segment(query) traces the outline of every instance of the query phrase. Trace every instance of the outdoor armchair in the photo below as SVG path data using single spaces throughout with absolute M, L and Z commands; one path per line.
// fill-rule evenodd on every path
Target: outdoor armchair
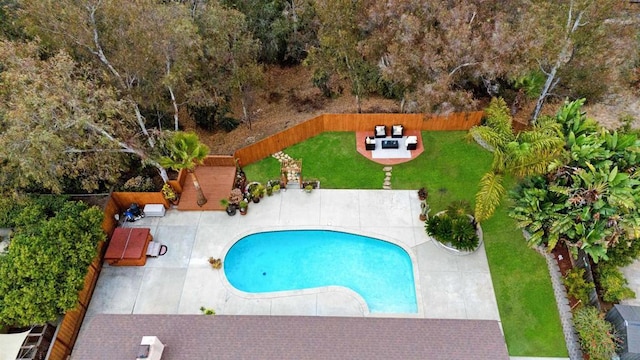
M 402 125 L 393 125 L 392 128 L 392 135 L 391 133 L 392 138 L 402 138 L 404 135 L 404 129 Z
M 376 141 L 375 138 L 371 137 L 366 137 L 365 140 L 365 149 L 368 150 L 375 150 L 376 145 Z

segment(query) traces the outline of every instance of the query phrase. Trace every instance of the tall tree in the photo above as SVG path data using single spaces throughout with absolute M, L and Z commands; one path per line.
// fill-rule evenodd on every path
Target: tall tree
M 364 14 L 365 9 L 363 0 L 341 0 L 337 1 L 319 0 L 316 4 L 316 9 L 321 25 L 319 31 L 319 45 L 310 52 L 309 63 L 314 67 L 317 78 L 328 80 L 333 74 L 349 80 L 352 93 L 355 97 L 357 112 L 361 113 L 361 102 L 363 97 L 374 91 L 379 77 L 377 70 L 363 55 L 358 48 L 358 44 L 363 38 L 363 34 L 360 30 L 358 25 Z
M 238 10 L 246 16 L 248 28 L 253 34 L 254 38 L 258 39 L 260 43 L 259 59 L 263 62 L 282 65 L 289 64 L 298 64 L 306 58 L 308 48 L 317 44 L 317 32 L 318 24 L 313 0 L 271 0 L 265 1 L 231 0 L 223 0 L 222 3 L 230 8 Z
M 102 211 L 95 207 L 90 208 L 82 203 L 47 199 L 38 201 L 30 201 L 20 212 L 14 222 L 14 229 L 8 250 L 0 255 L 0 323 L 12 326 L 28 326 L 54 321 L 61 315 L 77 306 L 79 292 L 82 288 L 87 270 L 91 262 L 97 254 L 97 244 L 106 237 L 100 226 L 103 216 Z
M 63 51 L 41 61 L 39 43 L 25 43 L 0 42 L 0 62 L 2 69 L 0 76 L 0 118 L 0 164 L 4 173 L 1 186 L 6 189 L 44 188 L 54 192 L 63 192 L 65 181 L 78 180 L 86 191 L 96 190 L 102 184 L 114 183 L 124 165 L 125 153 L 137 156 L 142 162 L 163 169 L 153 158 L 158 157 L 139 138 L 131 103 L 126 100 L 119 100 L 113 88 L 96 80 L 95 73 L 84 67 L 80 67 Z
M 161 158 L 160 163 L 169 168 L 179 171 L 185 169 L 190 175 L 197 193 L 197 205 L 202 206 L 208 202 L 203 192 L 195 172 L 196 166 L 203 163 L 203 159 L 209 154 L 209 148 L 199 141 L 197 134 L 193 133 L 180 132 L 176 132 L 168 142 L 167 145 L 170 155 Z
M 611 33 L 619 33 L 626 27 L 624 23 L 608 21 L 621 11 L 624 2 L 613 0 L 571 0 L 559 2 L 535 1 L 531 7 L 531 16 L 528 22 L 529 26 L 539 32 L 538 46 L 532 48 L 531 57 L 536 57 L 541 69 L 545 74 L 546 78 L 531 118 L 532 123 L 536 122 L 548 96 L 560 85 L 569 90 L 566 95 L 574 98 L 588 96 L 592 101 L 605 90 L 603 84 L 611 80 L 611 73 L 616 67 L 612 50 L 618 46 L 614 45 L 615 38 Z M 589 88 L 588 93 L 577 93 L 582 89 Z
M 134 110 L 140 127 L 153 147 L 154 139 L 147 130 L 147 126 L 138 106 L 163 109 L 164 94 L 168 91 L 173 107 L 174 117 L 176 113 L 176 87 L 183 82 L 193 58 L 197 56 L 198 40 L 195 28 L 190 20 L 188 8 L 184 5 L 174 3 L 162 4 L 150 0 L 140 1 L 88 1 L 83 4 L 73 1 L 65 0 L 58 2 L 44 1 L 40 2 L 22 1 L 22 17 L 31 33 L 41 37 L 54 46 L 65 48 L 80 59 L 87 60 L 106 69 L 112 81 L 121 91 L 124 96 L 128 96 L 135 104 Z
M 482 1 L 446 2 L 434 0 L 401 0 L 392 2 L 384 1 L 367 1 L 367 17 L 360 27 L 369 35 L 360 45 L 368 58 L 377 59 L 377 64 L 384 80 L 398 89 L 401 102 L 401 111 L 447 112 L 456 109 L 475 108 L 474 94 L 481 91 L 492 96 L 497 95 L 500 89 L 496 86 L 498 80 L 518 71 L 522 63 L 521 57 L 525 50 L 526 33 L 518 30 L 522 14 L 515 10 L 523 6 L 522 1 L 512 1 L 509 6 L 500 6 L 500 1 Z
M 202 49 L 194 79 L 198 85 L 192 87 L 188 93 L 189 105 L 192 109 L 216 109 L 222 119 L 226 118 L 226 110 L 229 106 L 232 96 L 239 96 L 242 106 L 244 120 L 250 123 L 251 119 L 250 101 L 253 89 L 261 84 L 262 76 L 262 69 L 257 63 L 259 44 L 252 36 L 247 26 L 244 15 L 236 10 L 226 9 L 213 2 L 200 5 L 194 13 L 194 21 L 198 28 L 198 33 L 202 40 Z

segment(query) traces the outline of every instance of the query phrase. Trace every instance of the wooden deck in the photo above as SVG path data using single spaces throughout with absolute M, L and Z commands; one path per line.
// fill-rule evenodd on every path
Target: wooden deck
M 220 204 L 220 199 L 227 199 L 234 183 L 236 171 L 236 167 L 216 166 L 200 166 L 196 168 L 196 175 L 204 194 L 208 201 L 204 206 L 200 207 L 196 204 L 197 197 L 191 176 L 187 174 L 183 187 L 183 189 L 178 206 L 178 210 L 225 210 Z
M 373 131 L 368 131 L 356 132 L 356 143 L 357 151 L 363 156 L 374 162 L 384 165 L 393 165 L 402 163 L 407 162 L 412 160 L 424 152 L 423 139 L 422 141 L 421 132 L 417 130 L 405 130 L 405 136 L 417 136 L 418 142 L 416 150 L 410 150 L 411 154 L 411 158 L 395 158 L 391 159 L 377 158 L 372 158 L 372 151 L 366 150 L 365 147 L 365 136 L 373 136 Z

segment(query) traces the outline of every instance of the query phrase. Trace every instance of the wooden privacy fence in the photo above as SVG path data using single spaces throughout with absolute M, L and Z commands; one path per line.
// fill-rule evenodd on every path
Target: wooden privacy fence
M 323 114 L 243 148 L 238 150 L 234 154 L 234 158 L 238 159 L 243 166 L 257 161 L 285 148 L 308 139 L 323 132 L 332 131 L 356 132 L 361 131 L 368 131 L 372 133 L 375 125 L 385 125 L 389 127 L 399 124 L 403 125 L 405 129 L 412 130 L 438 131 L 451 130 L 467 130 L 475 125 L 479 125 L 485 112 L 477 111 L 476 112 L 456 113 L 448 115 L 400 114 Z
M 47 360 L 66 360 L 70 354 L 73 348 L 90 302 L 99 275 L 102 268 L 102 260 L 105 247 L 105 242 L 99 242 L 97 249 L 97 255 L 89 266 L 88 271 L 85 277 L 83 288 L 79 293 L 78 304 L 76 308 L 66 313 L 57 328 L 55 338 L 47 356 Z M 104 210 L 104 218 L 102 224 L 102 228 L 106 235 L 110 237 L 117 225 L 114 215 L 119 213 L 120 209 L 111 196 Z
M 119 209 L 124 210 L 128 208 L 132 203 L 136 203 L 142 208 L 148 204 L 163 204 L 165 208 L 169 208 L 170 206 L 169 202 L 163 196 L 161 192 L 114 192 L 111 194 L 111 198 L 119 208 Z

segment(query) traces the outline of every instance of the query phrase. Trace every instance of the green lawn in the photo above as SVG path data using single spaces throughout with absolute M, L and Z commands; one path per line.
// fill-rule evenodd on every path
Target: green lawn
M 502 205 L 493 218 L 483 223 L 485 245 L 503 327 L 510 355 L 517 356 L 567 357 L 567 353 L 554 297 L 545 261 L 541 256 L 527 247 L 520 232 L 506 213 L 506 205 Z M 392 185 L 394 189 L 417 189 L 424 186 L 428 189 L 432 213 L 443 209 L 451 200 L 468 200 L 472 205 L 480 177 L 488 170 L 491 164 L 491 154 L 475 144 L 464 141 L 465 132 L 459 131 L 422 132 L 425 153 L 410 162 L 393 166 Z M 381 165 L 364 158 L 356 151 L 355 134 L 350 132 L 331 132 L 322 134 L 283 150 L 295 159 L 302 159 L 303 177 L 321 180 L 321 188 L 364 189 L 380 189 L 384 176 Z M 263 181 L 279 178 L 279 164 L 274 158 L 268 158 L 244 168 L 249 180 Z

